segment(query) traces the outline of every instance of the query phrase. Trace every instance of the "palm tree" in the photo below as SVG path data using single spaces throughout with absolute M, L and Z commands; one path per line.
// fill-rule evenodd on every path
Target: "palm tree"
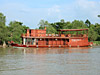
M 89 28 L 91 24 L 91 23 L 88 19 L 85 21 L 85 23 Z

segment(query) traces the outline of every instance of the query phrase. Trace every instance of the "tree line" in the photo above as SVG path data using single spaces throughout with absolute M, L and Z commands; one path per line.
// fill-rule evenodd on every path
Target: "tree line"
M 53 34 L 58 33 L 57 30 L 62 29 L 82 29 L 87 28 L 89 30 L 88 33 L 89 41 L 100 41 L 100 24 L 99 23 L 91 24 L 91 22 L 87 19 L 85 22 L 81 20 L 75 20 L 71 22 L 69 21 L 65 22 L 64 19 L 61 19 L 60 22 L 50 23 L 47 21 L 41 20 L 39 23 L 39 29 L 43 29 L 46 25 L 47 30 L 47 34 L 48 33 L 52 34 L 55 33 Z
M 71 21 L 73 22 L 67 21 L 68 22 L 64 21 L 64 19 L 62 19 L 58 22 L 50 23 L 47 21 L 41 20 L 38 25 L 39 25 L 39 28 L 36 29 L 44 29 L 45 25 L 47 29 L 47 33 L 53 34 L 57 34 L 58 33 L 57 30 L 62 29 L 80 29 L 87 28 L 89 29 L 88 38 L 89 36 L 89 41 L 100 41 L 100 25 L 99 23 L 91 24 L 91 22 L 87 19 L 84 23 L 84 21 L 77 20 Z M 0 13 L 0 44 L 3 44 L 4 40 L 7 44 L 7 42 L 12 40 L 13 41 L 16 43 L 22 43 L 21 33 L 22 35 L 22 33 L 26 33 L 26 30 L 24 29 L 29 29 L 29 27 L 28 27 L 21 22 L 15 21 L 11 21 L 7 26 L 6 23 L 6 16 L 2 13 Z

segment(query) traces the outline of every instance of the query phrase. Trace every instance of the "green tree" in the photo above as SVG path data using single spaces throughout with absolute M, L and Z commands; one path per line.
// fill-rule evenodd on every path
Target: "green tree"
M 39 24 L 39 29 L 44 29 L 45 26 L 48 25 L 48 21 L 44 21 L 42 18 L 42 21 L 41 19 L 39 23 L 38 26 Z
M 83 21 L 75 20 L 71 23 L 72 30 L 73 29 L 78 29 L 87 28 L 87 27 Z
M 7 35 L 8 37 L 8 32 L 6 24 L 5 26 L 6 20 L 6 16 L 4 16 L 1 12 L 0 14 L 0 44 L 3 44 L 4 40 L 6 42 L 8 39 Z
M 91 23 L 88 19 L 85 21 L 85 23 L 89 28 L 91 24 Z
M 52 23 L 51 24 L 56 30 L 56 31 L 60 29 L 65 29 L 66 24 L 65 23 L 64 19 L 61 19 L 60 22 Z
M 98 36 L 97 32 L 95 31 L 95 27 L 92 23 L 89 29 L 89 33 L 88 36 L 90 41 L 94 41 L 97 40 Z
M 25 26 L 21 25 L 24 23 L 16 21 L 11 21 L 9 25 L 9 30 L 12 36 L 10 39 L 11 40 L 12 40 L 17 43 L 21 43 L 22 42 L 21 35 L 23 33 L 25 33 L 25 29 L 30 29 L 24 25 Z
M 97 32 L 98 36 L 97 41 L 100 41 L 100 24 L 96 23 L 95 23 L 94 27 L 95 25 L 95 31 Z
M 64 19 L 59 20 L 62 22 L 60 23 L 64 23 L 65 22 Z
M 57 31 L 53 26 L 49 24 L 47 27 L 46 25 L 47 33 L 53 34 L 51 33 L 57 33 Z
M 67 21 L 69 22 L 66 22 L 64 27 L 62 28 L 65 29 L 72 29 L 72 27 L 71 22 Z
M 97 16 L 100 17 L 100 15 Z
M 96 23 L 95 26 L 95 30 L 98 34 L 99 36 L 100 34 L 100 24 Z

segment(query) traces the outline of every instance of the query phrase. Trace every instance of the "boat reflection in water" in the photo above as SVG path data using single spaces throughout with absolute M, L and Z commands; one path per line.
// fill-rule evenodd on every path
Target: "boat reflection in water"
M 84 53 L 89 53 L 89 49 L 92 47 L 82 47 L 80 48 L 66 48 L 68 49 L 62 48 L 34 48 L 36 49 L 29 48 L 23 49 L 23 53 L 26 54 L 30 54 L 28 53 L 35 54 L 63 54 L 67 55 L 66 59 L 67 57 L 67 64 L 88 64 L 89 63 L 88 60 L 87 58 L 86 60 L 87 56 L 87 55 L 83 57 L 82 57 L 83 55 L 78 54 L 81 53 L 81 54 Z M 81 57 L 83 58 L 78 59 L 76 59 L 80 57 Z M 73 53 L 75 54 L 70 54 Z M 77 53 L 77 54 L 76 55 L 76 53 Z
M 60 54 L 73 53 L 88 53 L 89 51 L 89 49 L 93 48 L 91 47 L 82 47 L 78 48 L 26 48 L 22 49 L 22 52 L 26 54 L 30 53 L 33 54 Z
M 54 72 L 56 74 L 54 75 L 60 74 L 64 75 L 65 74 L 74 75 L 78 75 L 83 71 L 87 71 L 91 69 L 92 68 L 88 65 L 91 63 L 91 59 L 89 59 L 90 57 L 89 55 L 91 47 L 83 47 L 79 48 L 33 48 L 35 49 L 31 48 L 26 48 L 22 50 L 23 52 L 26 56 L 25 55 L 25 60 L 33 62 L 35 62 L 36 66 L 33 66 L 36 68 L 37 66 L 40 70 L 39 73 L 46 74 Z M 27 65 L 26 69 L 27 68 L 28 68 L 32 67 L 32 63 L 31 65 Z M 26 55 L 30 54 L 32 55 L 28 56 Z M 34 58 L 31 57 L 34 55 Z M 52 67 L 52 71 L 51 69 Z M 45 72 L 46 71 L 48 72 Z

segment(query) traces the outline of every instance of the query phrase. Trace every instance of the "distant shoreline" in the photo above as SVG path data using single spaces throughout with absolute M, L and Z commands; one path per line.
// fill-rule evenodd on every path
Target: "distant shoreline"
M 99 46 L 100 45 L 100 41 L 93 41 L 93 46 Z

